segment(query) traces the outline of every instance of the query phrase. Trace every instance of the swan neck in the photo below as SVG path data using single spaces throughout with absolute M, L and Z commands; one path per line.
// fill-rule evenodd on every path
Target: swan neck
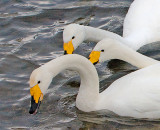
M 84 26 L 85 32 L 85 39 L 83 40 L 87 41 L 98 42 L 106 38 L 109 38 L 119 41 L 129 47 L 135 50 L 139 49 L 142 45 L 134 45 L 136 44 L 136 40 L 134 43 L 131 39 L 130 41 L 130 38 L 125 37 L 125 38 L 115 33 L 105 30 L 99 29 L 100 28 L 95 28 L 88 26 Z
M 90 111 L 95 108 L 94 107 L 99 95 L 99 80 L 97 72 L 95 68 L 91 62 L 89 60 L 82 56 L 74 54 L 70 55 L 68 55 L 62 56 L 58 58 L 51 61 L 47 64 L 45 66 L 48 70 L 48 71 L 52 73 L 53 77 L 55 76 L 62 71 L 66 69 L 74 70 L 78 72 L 80 76 L 81 80 L 79 91 L 79 92 L 76 99 L 76 105 L 79 109 L 84 111 L 88 110 Z
M 124 45 L 121 45 L 121 49 L 117 49 L 116 51 L 121 51 L 121 53 L 119 53 L 118 57 L 119 57 L 118 59 L 125 61 L 133 65 L 134 66 L 139 67 L 137 68 L 142 68 L 158 63 L 158 61 L 146 56 L 139 53 L 128 47 Z
M 88 26 L 84 26 L 85 28 L 85 41 L 99 42 L 101 40 L 108 37 L 110 38 L 117 39 L 118 40 L 122 38 L 122 37 L 117 34 L 115 34 L 115 33 L 104 30 L 97 28 L 90 27 Z

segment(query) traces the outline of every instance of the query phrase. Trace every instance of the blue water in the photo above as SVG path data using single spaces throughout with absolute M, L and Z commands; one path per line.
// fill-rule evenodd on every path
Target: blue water
M 31 72 L 36 68 L 50 60 L 63 55 L 63 45 L 62 34 L 64 26 L 71 23 L 76 23 L 100 28 L 114 32 L 122 35 L 123 21 L 128 9 L 128 8 L 133 0 L 54 0 L 1 0 L 0 3 L 0 130 L 9 129 L 13 130 L 42 129 L 52 129 L 56 130 L 71 129 L 89 130 L 112 129 L 150 129 L 152 128 L 157 129 L 160 127 L 159 120 L 149 121 L 130 118 L 120 117 L 112 113 L 108 114 L 101 112 L 84 113 L 84 112 L 78 110 L 75 106 L 75 100 L 79 86 L 79 76 L 75 72 L 66 70 L 55 77 L 46 94 L 43 101 L 38 114 L 35 116 L 29 114 L 30 100 L 29 86 L 28 82 Z M 111 84 L 114 80 L 136 69 L 135 67 L 120 61 L 113 61 L 113 63 L 108 64 L 107 62 L 96 65 L 100 80 L 101 91 Z M 74 52 L 87 57 L 90 52 L 95 45 L 95 43 L 89 42 L 87 44 L 83 44 Z M 143 50 L 146 54 L 158 59 L 160 55 L 156 46 L 157 51 L 150 51 L 147 53 Z

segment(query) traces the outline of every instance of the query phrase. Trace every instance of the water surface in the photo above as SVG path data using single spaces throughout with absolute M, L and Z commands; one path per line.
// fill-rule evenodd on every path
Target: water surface
M 62 37 L 62 32 L 65 25 L 72 23 L 76 23 L 100 28 L 114 32 L 122 36 L 123 22 L 124 18 L 128 10 L 128 8 L 133 0 L 63 0 L 1 0 L 0 3 L 0 129 L 10 129 L 14 130 L 25 129 L 52 129 L 56 130 L 65 129 L 95 130 L 104 129 L 156 129 L 160 128 L 159 120 L 139 120 L 131 118 L 120 117 L 110 112 L 106 113 L 101 111 L 99 112 L 85 113 L 78 110 L 75 106 L 75 101 L 79 86 L 80 79 L 76 72 L 67 70 L 61 73 L 54 78 L 52 83 L 45 96 L 43 102 L 37 115 L 33 116 L 28 113 L 30 105 L 30 97 L 28 80 L 32 71 L 36 68 L 50 60 L 63 55 L 63 50 L 62 46 L 63 42 Z M 108 64 L 107 62 L 96 65 L 100 80 L 100 91 L 102 91 L 110 85 L 114 80 L 135 70 L 136 68 L 123 62 L 117 61 L 113 61 Z M 89 42 L 87 44 L 83 44 L 74 52 L 87 57 L 96 43 Z M 140 50 L 147 55 L 159 59 L 159 45 L 158 43 L 154 46 L 155 50 L 146 51 L 146 49 Z

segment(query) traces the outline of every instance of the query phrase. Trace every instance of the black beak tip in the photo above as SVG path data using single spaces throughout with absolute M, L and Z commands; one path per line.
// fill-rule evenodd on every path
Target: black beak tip
M 95 62 L 94 61 L 93 65 L 96 65 L 99 61 Z
M 66 49 L 64 52 L 64 55 L 68 54 L 67 53 Z
M 34 114 L 35 115 L 37 113 L 41 103 L 41 101 L 40 101 L 37 103 L 35 103 L 35 101 L 32 95 L 31 100 L 31 106 L 29 112 L 30 114 Z
M 96 62 L 94 63 L 92 64 L 95 65 L 98 63 Z
M 35 112 L 33 110 L 29 110 L 29 113 L 32 114 Z

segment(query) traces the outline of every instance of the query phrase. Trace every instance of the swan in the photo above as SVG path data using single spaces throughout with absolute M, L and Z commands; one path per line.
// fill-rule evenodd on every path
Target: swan
M 64 55 L 53 60 L 47 63 L 36 69 L 31 73 L 30 80 L 31 105 L 29 113 L 32 114 L 36 114 L 43 98 L 43 96 L 46 92 L 52 80 L 57 74 L 66 69 L 76 70 L 80 74 L 81 82 L 78 94 L 76 98 L 76 107 L 80 110 L 86 112 L 101 110 L 108 110 L 113 112 L 121 116 L 126 116 L 138 118 L 160 118 L 160 82 L 159 78 L 160 74 L 160 64 L 156 64 L 136 71 L 129 74 L 119 79 L 114 82 L 106 89 L 103 92 L 99 93 L 99 80 L 97 72 L 93 64 L 86 58 L 76 54 L 71 55 Z
M 96 44 L 96 45 L 92 51 L 89 56 L 89 60 L 94 64 L 98 63 L 99 62 L 103 62 L 108 60 L 117 59 L 122 60 L 129 63 L 134 66 L 140 69 L 140 68 L 144 68 L 151 65 L 155 64 L 160 63 L 160 62 L 154 59 L 141 54 L 130 48 L 119 41 L 114 39 L 109 38 L 105 38 Z
M 68 25 L 64 28 L 63 35 L 63 42 L 64 42 L 63 46 L 64 50 L 64 54 L 72 54 L 75 49 L 84 41 L 89 41 L 98 42 L 103 39 L 106 38 L 112 38 L 117 40 L 135 50 L 137 50 L 144 45 L 150 43 L 158 41 L 160 41 L 160 0 L 134 0 L 129 9 L 124 20 L 123 27 L 123 37 L 118 35 L 118 34 L 100 29 L 76 24 L 72 24 Z

